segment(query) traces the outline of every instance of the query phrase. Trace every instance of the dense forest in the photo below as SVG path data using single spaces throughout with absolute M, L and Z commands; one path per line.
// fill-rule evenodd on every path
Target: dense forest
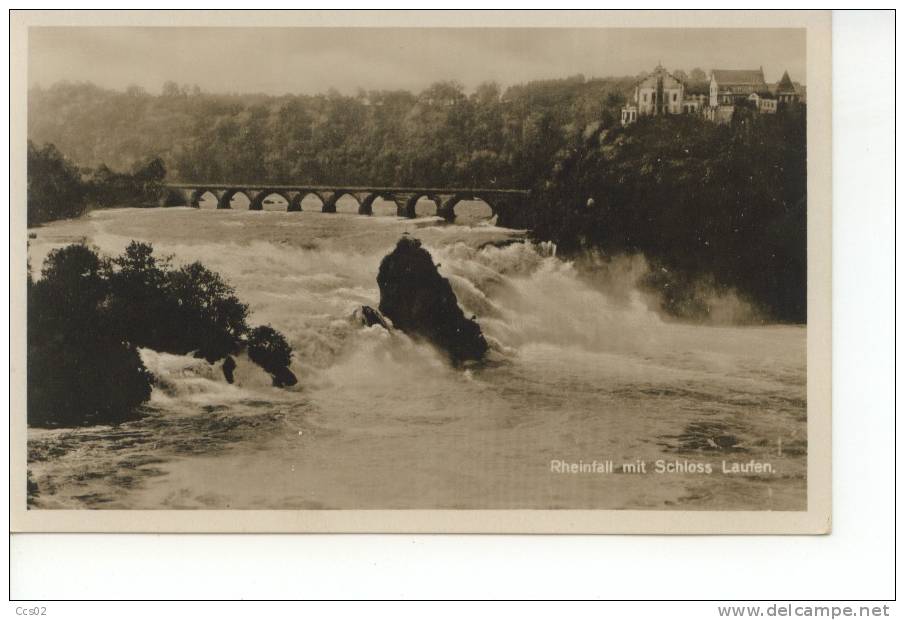
M 696 294 L 704 281 L 711 290 L 736 292 L 772 319 L 806 321 L 806 107 L 786 106 L 774 115 L 761 115 L 742 106 L 727 126 L 691 116 L 646 119 L 624 128 L 617 118 L 635 78 L 588 79 L 577 77 L 535 82 L 505 88 L 485 83 L 468 94 L 460 84 L 442 81 L 417 94 L 404 91 L 374 91 L 345 96 L 335 92 L 315 96 L 215 95 L 168 82 L 159 96 L 134 87 L 120 93 L 88 84 L 65 83 L 29 91 L 29 139 L 53 147 L 33 147 L 35 154 L 68 155 L 55 169 L 62 179 L 80 174 L 97 204 L 148 202 L 161 181 L 245 182 L 508 187 L 532 189 L 533 236 L 556 242 L 562 256 L 602 251 L 608 254 L 643 254 L 654 268 L 644 284 L 662 294 L 664 310 L 685 317 L 707 316 L 709 307 Z M 34 175 L 29 174 L 29 211 Z
M 81 166 L 95 167 L 104 164 L 115 170 L 127 170 L 151 156 L 161 156 L 172 180 L 295 183 L 516 187 L 529 187 L 548 173 L 550 161 L 591 123 L 615 118 L 635 78 L 587 80 L 578 76 L 568 79 L 533 82 L 502 90 L 495 83 L 483 84 L 469 94 L 458 83 L 440 82 L 417 94 L 404 91 L 372 91 L 346 97 L 335 92 L 313 96 L 215 95 L 169 83 L 158 96 L 134 87 L 123 92 L 102 89 L 89 83 L 61 83 L 46 89 L 34 88 L 29 93 L 28 137 L 36 143 L 51 143 Z

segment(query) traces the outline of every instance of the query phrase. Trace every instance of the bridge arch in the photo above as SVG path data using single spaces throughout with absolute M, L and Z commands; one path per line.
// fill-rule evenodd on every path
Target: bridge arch
M 277 196 L 283 199 L 287 205 L 287 209 L 290 202 L 290 195 L 281 190 L 265 188 L 256 193 L 249 207 L 250 210 L 264 210 L 265 203 L 271 196 Z
M 219 198 L 218 203 L 218 209 L 232 209 L 232 202 L 233 198 L 240 194 L 246 198 L 249 204 L 250 209 L 253 202 L 253 194 L 242 188 L 230 188 L 225 190 Z
M 385 192 L 372 192 L 364 197 L 360 203 L 359 214 L 364 215 L 374 215 L 373 211 L 374 203 L 378 200 L 384 202 L 393 203 L 394 207 L 394 214 L 398 209 L 395 196 L 391 193 Z
M 298 212 L 303 211 L 302 204 L 307 197 L 312 196 L 316 198 L 321 202 L 321 211 L 326 201 L 322 194 L 313 190 L 302 190 L 292 196 L 288 206 L 288 211 L 293 212 Z
M 189 203 L 193 208 L 210 209 L 217 209 L 219 204 L 220 193 L 215 190 L 203 189 L 201 191 L 193 192 Z
M 205 195 L 210 194 L 216 201 L 218 197 L 215 192 L 204 187 L 200 187 L 191 192 L 189 200 L 189 206 L 197 208 L 201 206 L 201 203 Z
M 414 194 L 406 201 L 404 217 L 413 218 L 426 215 L 419 214 L 417 207 L 418 203 L 422 198 L 426 198 L 435 204 L 435 215 L 439 215 L 443 205 L 441 198 L 430 192 L 423 192 L 416 194 Z
M 442 206 L 438 214 L 451 222 L 456 221 L 457 217 L 464 215 L 470 222 L 493 219 L 499 215 L 499 209 L 497 204 L 486 196 L 478 194 L 472 194 L 458 193 L 449 198 Z M 481 208 L 478 204 L 471 208 L 467 214 L 457 213 L 457 209 L 463 202 L 476 203 L 482 203 L 487 208 Z
M 346 196 L 352 197 L 356 204 L 355 212 L 360 213 L 361 207 L 361 203 L 353 191 L 342 189 L 336 189 L 324 203 L 322 210 L 325 213 L 337 213 L 337 202 Z

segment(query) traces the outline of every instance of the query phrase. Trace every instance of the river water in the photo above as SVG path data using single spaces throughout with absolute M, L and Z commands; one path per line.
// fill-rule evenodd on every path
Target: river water
M 148 241 L 178 264 L 198 260 L 223 275 L 250 307 L 250 325 L 270 324 L 288 337 L 295 351 L 292 369 L 301 381 L 292 390 L 273 388 L 262 370 L 240 358 L 236 385 L 226 384 L 219 367 L 194 358 L 141 351 L 145 363 L 160 379 L 142 419 L 115 427 L 28 430 L 29 470 L 38 492 L 30 499 L 31 508 L 573 508 L 805 510 L 806 506 L 806 330 L 800 326 L 703 326 L 668 321 L 649 309 L 642 295 L 616 278 L 604 281 L 555 256 L 554 248 L 525 242 L 499 243 L 520 234 L 477 221 L 448 225 L 434 217 L 414 220 L 353 214 L 172 208 L 99 210 L 77 220 L 59 222 L 33 230 L 28 256 L 36 272 L 50 249 L 83 240 L 109 255 L 121 252 L 131 239 Z M 363 304 L 378 306 L 377 270 L 380 262 L 404 232 L 420 238 L 452 285 L 466 316 L 475 315 L 492 347 L 487 365 L 455 370 L 431 346 L 379 327 L 364 328 L 352 315 Z M 612 472 L 562 473 L 552 463 L 612 463 Z M 725 465 L 767 462 L 772 471 L 723 473 Z M 646 471 L 633 473 L 627 465 L 642 461 Z M 657 472 L 657 461 L 679 471 Z

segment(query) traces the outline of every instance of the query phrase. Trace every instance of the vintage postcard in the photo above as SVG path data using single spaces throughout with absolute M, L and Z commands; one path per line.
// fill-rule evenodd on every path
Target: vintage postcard
M 831 88 L 830 17 L 827 12 L 15 12 L 11 19 L 11 269 L 12 319 L 11 494 L 13 531 L 199 532 L 828 533 L 831 526 L 830 475 Z

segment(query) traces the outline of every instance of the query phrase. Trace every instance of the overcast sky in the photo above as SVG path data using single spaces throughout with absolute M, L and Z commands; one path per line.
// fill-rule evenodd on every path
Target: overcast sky
M 504 86 L 536 79 L 559 78 L 582 73 L 588 78 L 629 75 L 652 69 L 659 61 L 669 70 L 763 68 L 767 81 L 778 81 L 785 69 L 795 81 L 805 83 L 805 29 L 558 29 L 496 28 L 491 29 L 239 28 L 210 28 L 42 27 L 29 30 L 29 84 L 47 86 L 61 80 L 90 81 L 108 88 L 122 89 L 134 83 L 156 94 L 167 79 L 182 84 L 196 84 L 206 92 L 317 93 L 333 88 L 348 94 L 360 89 L 405 89 L 417 91 L 438 80 L 458 80 L 470 90 L 483 81 L 496 81 Z

